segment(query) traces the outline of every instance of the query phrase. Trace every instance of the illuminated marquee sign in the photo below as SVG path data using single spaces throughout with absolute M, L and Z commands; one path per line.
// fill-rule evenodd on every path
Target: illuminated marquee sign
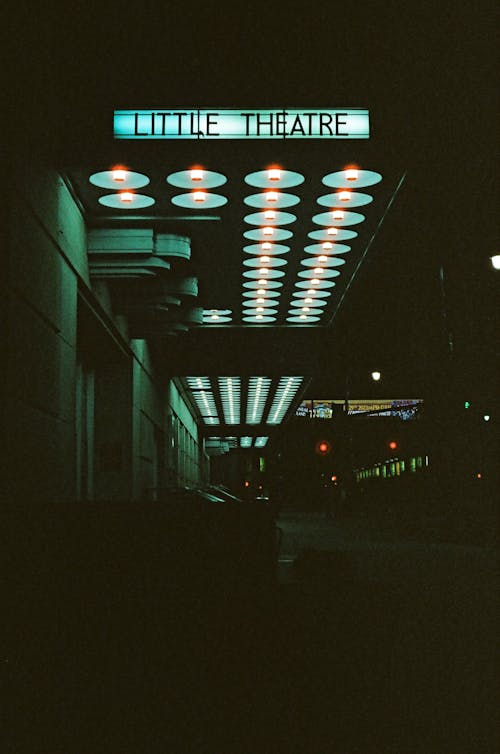
M 316 139 L 369 138 L 369 110 L 355 109 L 300 110 L 296 109 L 256 110 L 249 111 L 221 109 L 217 110 L 174 110 L 168 111 L 156 110 L 114 110 L 114 138 L 119 139 Z

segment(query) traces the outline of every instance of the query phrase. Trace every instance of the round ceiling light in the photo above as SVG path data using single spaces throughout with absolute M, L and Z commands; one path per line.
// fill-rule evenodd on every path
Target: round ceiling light
M 267 257 L 267 262 L 265 257 L 255 257 L 244 259 L 243 264 L 248 267 L 258 267 L 260 268 L 264 266 L 269 268 L 280 267 L 287 265 L 287 260 L 281 257 L 277 256 Z
M 300 316 L 300 314 L 306 314 L 309 316 L 321 316 L 325 313 L 322 309 L 318 308 L 314 308 L 308 305 L 304 305 L 299 307 L 299 306 L 292 308 L 288 309 L 288 314 L 294 316 Z
M 357 176 L 354 176 L 354 169 L 348 169 L 331 173 L 325 176 L 322 181 L 324 185 L 335 188 L 343 188 L 352 190 L 354 189 L 367 187 L 379 183 L 382 179 L 382 175 L 377 172 L 366 170 L 356 169 Z
M 270 290 L 280 288 L 284 285 L 281 281 L 274 279 L 270 279 L 265 281 L 265 283 L 262 287 L 266 290 Z M 243 283 L 243 287 L 249 289 L 256 291 L 261 288 L 260 284 L 258 280 L 251 280 Z
M 276 321 L 276 316 L 271 316 L 260 314 L 254 314 L 256 315 L 244 316 L 243 321 L 249 324 L 268 324 Z
M 315 323 L 313 322 L 318 322 L 320 318 L 317 316 L 311 316 L 307 314 L 303 314 L 296 316 L 288 316 L 286 319 L 287 322 L 299 324 L 303 324 L 305 325 Z
M 325 212 L 314 215 L 312 219 L 315 224 L 326 226 L 331 226 L 333 222 L 339 226 L 346 226 L 360 223 L 366 218 L 362 214 L 354 212 L 345 211 L 343 214 L 343 218 L 333 221 L 332 216 L 332 212 Z
M 313 258 L 309 257 L 300 261 L 303 266 L 316 268 L 321 267 L 328 268 L 339 267 L 345 264 L 345 258 L 328 257 L 320 262 L 317 258 Z
M 301 289 L 312 289 L 321 291 L 320 295 L 324 295 L 324 290 L 335 286 L 335 282 L 331 280 L 325 279 L 323 278 L 322 280 L 318 280 L 317 284 L 313 285 L 311 284 L 311 280 L 301 280 L 295 283 L 295 287 Z M 304 273 L 299 273 L 300 277 L 304 277 Z
M 264 307 L 275 307 L 279 306 L 279 299 L 273 299 L 265 297 L 261 297 L 259 298 L 246 299 L 242 302 L 244 306 L 249 308 Z
M 273 316 L 277 314 L 277 309 L 268 308 L 262 307 L 258 307 L 254 308 L 250 308 L 242 310 L 245 316 L 255 316 L 259 314 L 263 316 Z
M 221 195 L 196 190 L 189 193 L 174 196 L 171 201 L 174 205 L 191 209 L 213 209 L 224 205 L 228 202 L 227 198 Z
M 354 231 L 346 229 L 335 228 L 336 232 L 335 234 L 328 232 L 331 228 L 324 228 L 308 233 L 308 237 L 314 240 L 325 242 L 326 241 L 335 242 L 349 240 L 358 236 L 358 234 Z
M 263 248 L 263 244 L 251 244 L 244 247 L 244 251 L 249 254 L 264 254 L 272 256 L 286 254 L 290 249 L 290 247 L 282 244 L 271 243 Z M 266 243 L 265 241 L 262 243 Z
M 289 239 L 293 236 L 292 232 L 286 229 L 271 227 L 271 233 L 265 231 L 270 227 L 268 226 L 250 230 L 244 232 L 244 237 L 250 240 L 257 241 L 266 241 L 277 242 Z
M 195 167 L 189 170 L 178 171 L 167 176 L 166 180 L 169 184 L 179 188 L 188 189 L 210 189 L 223 185 L 227 182 L 227 178 L 221 173 L 210 171 Z
M 243 272 L 243 276 L 248 278 L 255 279 L 260 279 L 264 276 L 261 273 L 262 268 L 261 266 L 257 269 L 247 270 Z M 285 273 L 281 270 L 268 268 L 267 272 L 265 274 L 265 278 L 270 280 L 275 279 L 280 277 L 284 277 Z
M 292 299 L 291 306 L 296 308 L 301 307 L 307 306 L 312 308 L 323 307 L 327 306 L 327 301 L 323 299 L 319 299 L 312 297 L 304 296 L 306 297 Z
M 269 191 L 244 197 L 244 202 L 249 206 L 259 208 L 275 208 L 280 209 L 293 206 L 300 202 L 300 198 L 295 195 L 287 193 Z
M 257 212 L 246 215 L 244 219 L 246 223 L 254 225 L 266 226 L 273 225 L 284 225 L 292 223 L 297 219 L 294 214 L 277 210 L 271 210 L 269 215 L 268 211 Z
M 259 188 L 267 188 L 275 190 L 297 186 L 304 182 L 304 176 L 297 172 L 281 169 L 282 168 L 270 167 L 272 168 L 251 173 L 245 177 L 245 182 L 250 185 Z
M 340 197 L 341 191 L 320 196 L 317 200 L 317 203 L 323 206 L 334 207 L 360 207 L 369 204 L 373 201 L 373 197 L 368 194 L 356 192 L 349 192 L 349 199 L 343 201 Z
M 101 205 L 115 209 L 125 210 L 146 208 L 155 204 L 155 199 L 149 196 L 126 191 L 101 196 L 98 200 Z
M 300 271 L 298 274 L 299 277 L 308 279 L 312 281 L 317 280 L 318 276 L 314 271 L 314 269 L 307 269 L 309 270 Z M 322 279 L 332 278 L 340 275 L 340 271 L 336 270 L 325 269 L 321 276 Z M 314 287 L 318 283 L 311 282 L 311 287 Z M 319 284 L 322 282 L 319 280 Z
M 350 251 L 351 247 L 344 244 L 333 243 L 331 246 L 325 246 L 322 244 L 312 244 L 308 245 L 303 249 L 309 254 L 319 254 L 323 255 L 324 254 L 333 256 L 337 254 L 345 254 Z
M 110 170 L 93 173 L 89 178 L 90 183 L 101 188 L 119 190 L 129 190 L 141 188 L 149 184 L 150 180 L 147 176 L 141 173 L 130 171 L 121 167 Z
M 228 316 L 220 315 L 203 315 L 203 325 L 213 325 L 226 324 L 231 322 L 232 318 Z

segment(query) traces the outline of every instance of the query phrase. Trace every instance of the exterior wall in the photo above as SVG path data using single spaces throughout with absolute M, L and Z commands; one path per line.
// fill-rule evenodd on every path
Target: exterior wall
M 128 339 L 126 318 L 115 315 L 106 283 L 91 284 L 87 259 L 86 227 L 80 212 L 62 178 L 52 170 L 35 168 L 14 172 L 7 212 L 7 255 L 1 282 L 6 362 L 2 375 L 5 403 L 2 425 L 5 439 L 3 489 L 6 501 L 51 502 L 156 498 L 159 490 L 174 484 L 198 484 L 207 477 L 207 458 L 200 449 L 197 425 L 186 402 L 172 383 L 158 376 L 147 342 Z
M 85 228 L 80 214 L 62 180 L 50 171 L 31 172 L 27 169 L 13 176 L 15 190 L 11 192 L 8 214 L 7 268 L 4 280 L 6 308 L 5 425 L 9 439 L 6 451 L 6 497 L 15 499 L 32 498 L 40 500 L 75 498 L 75 396 L 77 275 L 88 281 Z
M 169 458 L 170 468 L 176 479 L 177 484 L 187 486 L 193 485 L 208 481 L 208 470 L 209 460 L 204 452 L 202 443 L 199 437 L 197 427 L 187 405 L 174 382 L 170 381 L 168 388 L 168 403 L 170 415 L 171 437 L 173 441 Z

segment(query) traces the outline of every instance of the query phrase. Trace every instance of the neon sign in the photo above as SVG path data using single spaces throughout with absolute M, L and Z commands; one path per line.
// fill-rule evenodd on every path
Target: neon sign
M 352 109 L 300 110 L 296 109 L 254 110 L 159 110 L 114 110 L 114 127 L 113 131 L 115 139 L 324 139 L 369 138 L 369 110 Z

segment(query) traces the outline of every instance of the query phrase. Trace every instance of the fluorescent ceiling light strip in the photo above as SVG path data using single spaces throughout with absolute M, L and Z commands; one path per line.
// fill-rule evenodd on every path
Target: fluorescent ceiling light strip
M 226 424 L 239 424 L 240 420 L 240 412 L 239 408 L 240 400 L 240 380 L 236 377 L 219 378 L 219 387 L 225 420 Z
M 268 437 L 264 437 L 260 436 L 262 437 L 257 437 L 255 441 L 255 447 L 264 447 L 267 443 L 269 438 Z
M 271 381 L 270 378 L 262 377 L 251 377 L 249 381 L 249 388 L 247 404 L 246 419 L 247 423 L 254 424 L 260 423 L 268 394 Z
M 204 376 L 190 376 L 186 378 L 188 386 L 192 389 L 206 389 L 210 390 L 211 386 L 210 379 Z
M 280 378 L 280 381 L 267 419 L 267 423 L 280 423 L 284 416 L 303 378 L 299 377 Z
M 252 446 L 252 437 L 246 436 L 240 438 L 240 446 L 243 448 L 248 448 Z

